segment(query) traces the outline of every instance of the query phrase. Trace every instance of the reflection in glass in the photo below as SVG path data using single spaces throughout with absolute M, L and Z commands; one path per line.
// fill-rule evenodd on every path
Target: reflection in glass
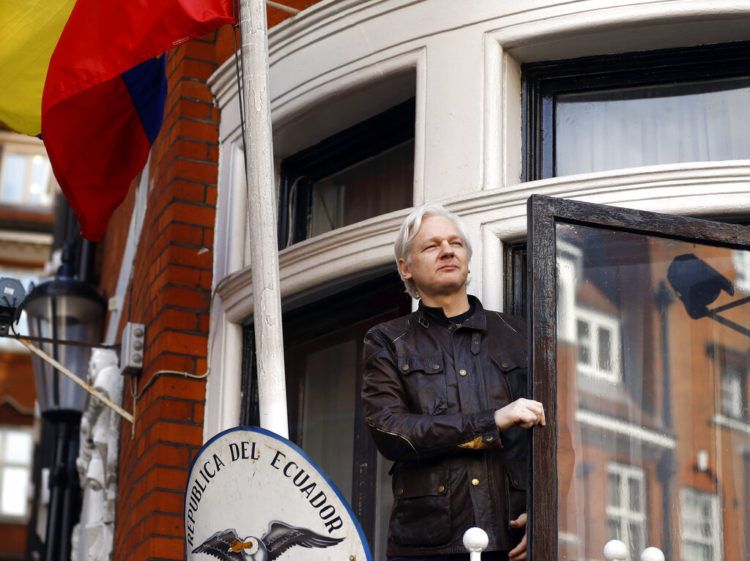
M 631 559 L 637 559 L 644 548 L 651 545 L 662 548 L 668 560 L 743 561 L 750 555 L 750 383 L 750 298 L 740 282 L 750 252 L 577 225 L 557 224 L 558 315 L 558 404 L 559 556 L 561 560 L 599 559 L 607 539 L 618 538 L 630 546 Z

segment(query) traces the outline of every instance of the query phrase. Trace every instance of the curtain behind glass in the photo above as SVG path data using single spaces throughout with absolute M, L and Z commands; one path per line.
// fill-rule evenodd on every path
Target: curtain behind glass
M 558 95 L 555 106 L 555 175 L 559 176 L 657 164 L 744 159 L 750 158 L 750 129 L 746 126 L 750 115 L 750 78 L 735 78 L 708 82 L 638 87 Z

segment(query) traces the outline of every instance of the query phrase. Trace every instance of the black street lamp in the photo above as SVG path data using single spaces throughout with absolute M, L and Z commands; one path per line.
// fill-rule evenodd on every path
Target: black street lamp
M 79 424 L 86 402 L 86 392 L 47 362 L 34 354 L 33 363 L 37 398 L 43 418 L 53 426 L 55 431 L 55 445 L 50 476 L 50 499 L 47 522 L 44 561 L 67 561 L 70 556 L 70 536 L 80 510 L 80 488 L 75 463 L 78 452 Z M 106 302 L 93 286 L 66 274 L 67 268 L 64 263 L 57 276 L 34 287 L 25 299 L 23 307 L 26 312 L 31 338 L 38 338 L 41 349 L 83 379 L 88 371 L 91 347 L 99 343 L 106 309 Z

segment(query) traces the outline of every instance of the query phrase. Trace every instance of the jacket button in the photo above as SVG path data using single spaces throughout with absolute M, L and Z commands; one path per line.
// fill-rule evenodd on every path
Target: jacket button
M 488 442 L 492 442 L 494 440 L 494 436 L 490 435 L 491 436 L 488 436 L 484 439 Z
M 433 370 L 439 370 L 440 368 L 439 364 L 433 364 L 432 366 Z
M 475 478 L 474 477 L 471 481 L 471 484 L 474 486 L 478 486 L 480 483 L 479 479 Z
M 403 488 L 399 488 L 398 490 L 397 488 L 397 495 L 401 496 L 402 495 L 404 494 L 404 490 Z
M 510 365 L 506 362 L 502 362 L 501 365 L 501 366 L 503 369 L 507 369 L 509 366 Z
M 444 493 L 446 488 L 445 487 L 444 485 L 439 485 L 437 489 L 437 492 L 442 494 L 443 493 Z
M 409 365 L 407 364 L 403 364 L 405 365 L 401 365 L 403 366 L 401 367 L 403 371 L 407 371 L 409 369 Z
M 459 375 L 461 376 L 465 376 L 467 375 L 467 371 L 464 369 L 460 369 L 459 371 Z

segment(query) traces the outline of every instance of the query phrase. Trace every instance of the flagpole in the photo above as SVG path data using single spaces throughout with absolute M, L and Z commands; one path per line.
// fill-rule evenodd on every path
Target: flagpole
M 281 313 L 276 214 L 272 134 L 270 107 L 266 4 L 265 0 L 240 0 L 241 53 L 245 74 L 242 86 L 246 126 L 245 135 L 246 152 L 245 157 L 248 197 L 252 278 L 258 389 L 261 427 L 288 438 L 288 427 Z

